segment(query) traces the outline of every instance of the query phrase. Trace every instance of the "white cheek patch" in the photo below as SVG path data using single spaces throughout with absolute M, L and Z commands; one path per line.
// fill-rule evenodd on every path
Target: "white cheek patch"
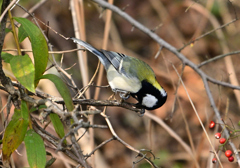
M 142 104 L 143 105 L 149 108 L 150 108 L 157 104 L 158 100 L 156 97 L 150 94 L 146 94 L 146 95 L 147 96 L 143 97 Z

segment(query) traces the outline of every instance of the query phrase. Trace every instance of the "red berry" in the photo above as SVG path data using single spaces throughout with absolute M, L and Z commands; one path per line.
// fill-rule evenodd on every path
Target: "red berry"
M 216 133 L 215 136 L 216 140 L 217 139 L 221 138 L 221 133 Z
M 213 158 L 212 161 L 213 164 L 217 162 L 217 159 L 215 158 Z
M 214 128 L 215 124 L 214 120 L 213 122 L 212 120 L 209 125 L 209 128 Z
M 232 156 L 232 151 L 230 150 L 226 150 L 225 152 L 225 156 L 229 158 L 230 157 Z
M 224 138 L 222 138 L 218 141 L 222 144 L 224 144 L 226 141 L 226 139 Z
M 231 157 L 228 157 L 229 162 L 233 162 L 234 161 L 234 157 L 233 156 L 229 156 Z

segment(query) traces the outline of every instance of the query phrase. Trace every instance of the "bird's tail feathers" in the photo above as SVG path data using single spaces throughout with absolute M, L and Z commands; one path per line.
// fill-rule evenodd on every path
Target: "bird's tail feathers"
M 69 38 L 72 39 L 74 43 L 76 43 L 82 46 L 97 56 L 99 56 L 103 55 L 101 52 L 89 44 L 79 39 L 73 37 Z
M 104 66 L 106 67 L 108 67 L 104 65 L 106 65 L 108 61 L 106 61 L 107 59 L 102 52 L 95 48 L 89 44 L 79 39 L 73 37 L 69 38 L 74 41 L 73 42 L 78 44 L 82 46 L 95 55 L 96 55 Z

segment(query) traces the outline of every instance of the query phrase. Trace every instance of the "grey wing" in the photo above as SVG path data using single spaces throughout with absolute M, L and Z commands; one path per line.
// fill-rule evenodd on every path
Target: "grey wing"
M 105 56 L 111 63 L 116 70 L 119 71 L 121 67 L 121 63 L 123 58 L 127 56 L 126 55 L 119 53 L 111 51 L 101 50 L 102 52 Z
M 139 63 L 139 60 L 135 58 L 130 57 L 124 54 L 119 53 L 111 51 L 101 50 L 102 52 L 105 56 L 110 62 L 117 71 L 119 74 L 123 75 L 128 78 L 136 78 L 137 68 L 136 70 L 137 65 L 134 65 Z M 136 61 L 131 61 L 134 59 Z

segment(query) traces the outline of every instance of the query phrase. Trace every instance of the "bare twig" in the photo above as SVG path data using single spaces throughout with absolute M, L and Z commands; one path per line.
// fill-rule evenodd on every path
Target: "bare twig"
M 232 52 L 231 52 L 224 54 L 216 56 L 215 57 L 202 62 L 196 66 L 198 66 L 198 68 L 199 68 L 205 65 L 214 61 L 218 60 L 227 56 L 239 54 L 240 52 L 240 51 L 234 51 Z
M 197 72 L 202 79 L 211 105 L 220 124 L 223 124 L 221 120 L 221 117 L 219 112 L 216 106 L 207 82 L 210 78 L 191 61 L 182 54 L 174 47 L 161 38 L 156 34 L 149 29 L 147 28 L 120 9 L 104 1 L 100 0 L 91 0 L 97 3 L 104 8 L 105 8 L 109 9 L 113 11 L 129 22 L 132 25 L 140 30 L 146 34 L 154 40 L 159 44 L 177 56 L 182 62 L 184 64 L 187 66 L 191 67 L 195 72 Z M 238 161 L 239 167 L 240 165 L 240 160 L 237 150 L 236 152 L 236 148 L 232 142 L 231 144 L 230 144 L 233 149 L 233 150 L 236 155 Z M 219 82 L 219 84 L 223 84 L 225 83 Z M 227 137 L 228 139 L 229 135 L 227 132 Z M 231 85 L 229 84 L 230 85 L 224 85 L 228 87 Z
M 200 118 L 193 102 L 192 101 L 190 96 L 182 79 L 180 75 L 174 65 L 173 67 L 179 78 L 183 87 L 184 87 L 184 89 L 187 95 L 192 107 L 194 111 L 196 116 L 197 116 L 199 122 L 202 127 L 203 130 L 206 136 L 213 151 L 216 156 L 221 167 L 223 168 L 222 164 L 217 154 L 216 150 L 215 150 L 213 145 L 210 139 L 204 126 Z M 194 158 L 195 160 L 195 157 Z
M 71 0 L 70 3 L 71 12 L 72 16 L 74 29 L 75 37 L 84 40 L 86 40 L 85 33 L 85 26 L 84 17 L 85 19 L 84 12 L 83 1 L 81 0 L 80 1 L 76 0 Z M 78 51 L 77 53 L 78 55 L 78 60 L 80 68 L 80 72 L 82 76 L 83 84 L 83 86 L 87 86 L 87 85 L 89 82 L 89 75 L 87 65 L 87 53 Z M 90 98 L 90 89 L 86 90 L 85 94 L 87 98 Z M 78 46 L 78 48 L 83 48 L 79 46 Z
M 163 119 L 161 119 L 153 114 L 152 114 L 147 111 L 145 114 L 145 116 L 146 116 L 156 122 L 164 128 L 169 134 L 171 136 L 177 141 L 178 141 L 181 146 L 185 149 L 187 153 L 191 156 L 194 161 L 195 159 L 195 166 L 199 168 L 200 166 L 198 164 L 198 162 L 197 162 L 191 149 L 181 138 L 182 137 L 180 137 L 166 124 L 161 120 Z
M 5 74 L 3 70 L 2 62 L 2 58 L 0 55 L 0 80 L 1 84 L 5 87 L 7 92 L 12 96 L 13 104 L 14 104 L 16 108 L 20 108 L 19 101 L 16 99 L 18 98 L 20 94 L 18 90 L 15 90 L 10 79 Z M 0 24 L 1 22 L 0 31 L 0 53 L 1 55 L 5 36 L 5 31 L 7 19 L 7 15 L 4 14 L 4 11 L 1 15 Z M 7 11 L 11 6 L 12 2 L 16 2 L 12 0 L 11 5 L 9 0 L 4 0 L 2 4 L 2 10 Z
M 106 108 L 101 114 L 105 119 L 105 121 L 106 121 L 109 128 L 114 138 L 121 143 L 127 148 L 137 153 L 138 155 L 138 156 L 142 157 L 151 165 L 155 168 L 157 168 L 157 166 L 148 158 L 142 153 L 141 152 L 141 151 L 136 149 L 124 141 L 118 136 L 113 128 L 113 127 L 109 119 L 105 113 Z
M 67 82 L 68 80 L 65 80 L 66 83 L 74 89 L 74 91 L 77 91 L 78 90 L 76 85 L 74 81 L 71 76 L 72 75 L 70 75 L 62 68 L 58 65 L 53 54 L 51 54 L 53 59 L 53 64 L 56 69 L 60 72 L 62 72 L 65 76 L 62 77 L 64 78 L 66 76 L 71 82 L 72 85 L 68 84 L 68 82 Z M 44 33 L 40 26 L 39 25 L 37 21 L 38 20 L 40 20 L 35 17 L 35 16 L 22 6 L 18 4 L 17 5 L 32 17 L 35 22 L 35 23 L 42 33 L 42 34 L 45 38 L 48 45 L 49 50 L 52 51 L 53 51 L 52 46 L 49 41 L 47 37 Z M 63 35 L 62 37 L 66 39 Z M 43 23 L 42 21 L 41 23 Z
M 52 54 L 61 54 L 74 52 L 80 50 L 86 51 L 85 50 L 85 49 L 76 48 L 76 49 L 67 50 L 61 51 L 50 51 L 47 53 Z M 30 49 L 21 49 L 21 52 L 32 52 L 32 50 Z M 17 49 L 4 49 L 1 51 L 17 51 Z
M 100 144 L 91 152 L 89 154 L 85 155 L 86 159 L 87 160 L 90 156 L 94 154 L 95 150 L 96 151 L 106 144 L 114 140 L 115 138 L 116 137 L 111 137 L 111 138 L 104 141 Z
M 185 47 L 190 45 L 190 44 L 195 42 L 199 40 L 204 37 L 205 37 L 210 34 L 217 31 L 218 30 L 219 30 L 237 21 L 239 19 L 233 19 L 233 20 L 227 23 L 220 26 L 219 27 L 212 30 L 204 34 L 203 34 L 200 36 L 189 42 L 182 47 L 183 48 L 178 49 L 179 52 L 181 52 Z
M 77 155 L 79 163 L 85 168 L 91 168 L 91 167 L 86 161 L 82 153 L 81 148 L 77 142 L 75 137 L 74 134 L 71 134 L 70 136 L 71 138 L 72 144 L 73 142 L 72 146 L 73 144 L 73 149 Z
M 134 28 L 138 28 L 149 36 L 158 43 L 161 47 L 158 53 L 160 53 L 162 48 L 165 48 L 173 53 L 180 59 L 183 64 L 192 68 L 196 72 L 197 72 L 202 79 L 211 105 L 220 124 L 223 125 L 220 114 L 214 100 L 209 87 L 209 82 L 219 85 L 231 88 L 240 90 L 240 87 L 225 82 L 219 81 L 211 77 L 206 74 L 199 68 L 204 65 L 215 60 L 222 58 L 226 56 L 240 53 L 239 51 L 234 52 L 221 55 L 213 59 L 203 62 L 198 65 L 196 65 L 182 54 L 180 52 L 186 45 L 182 48 L 178 50 L 168 43 L 162 39 L 151 30 L 147 28 L 132 18 L 122 10 L 102 0 L 92 0 L 101 6 L 109 9 L 117 13 L 131 23 Z M 18 97 L 24 100 L 37 107 L 41 105 L 46 105 L 48 110 L 57 114 L 63 119 L 70 117 L 74 118 L 77 123 L 77 115 L 86 114 L 99 114 L 99 110 L 93 111 L 74 111 L 73 113 L 69 113 L 65 111 L 57 105 L 57 103 L 64 104 L 62 98 L 57 98 L 50 95 L 43 94 L 37 91 L 37 96 L 43 99 L 38 100 L 22 93 L 21 97 L 19 92 L 13 88 L 13 84 L 11 82 L 9 78 L 8 78 L 0 72 L 0 80 L 4 87 L 0 86 L 0 89 L 7 91 L 10 94 L 9 99 L 11 98 L 16 101 Z M 121 143 L 127 148 L 137 153 L 141 157 L 139 161 L 134 162 L 137 163 L 143 159 L 149 162 L 152 166 L 156 167 L 151 160 L 144 155 L 141 151 L 136 149 L 128 144 L 119 137 L 114 130 L 111 123 L 105 112 L 101 114 L 105 119 L 113 136 L 113 137 L 105 141 L 92 150 L 92 152 L 85 157 L 82 152 L 80 147 L 77 143 L 75 136 L 75 131 L 80 128 L 84 127 L 85 128 L 94 127 L 92 128 L 101 127 L 96 125 L 87 126 L 79 125 L 74 128 L 72 128 L 64 138 L 71 137 L 73 149 L 72 151 L 65 149 L 68 155 L 73 157 L 73 159 L 82 165 L 86 167 L 90 167 L 86 161 L 86 158 L 90 157 L 94 152 L 104 145 L 111 141 L 115 139 Z M 125 102 L 121 103 L 115 100 L 110 100 L 104 101 L 88 99 L 87 100 L 83 100 L 74 100 L 75 104 L 85 105 L 100 106 L 112 106 L 121 107 L 132 110 L 132 111 L 141 112 L 141 109 L 135 108 L 134 104 L 127 103 Z M 58 144 L 59 140 L 53 137 L 40 127 L 35 129 L 40 135 L 56 146 L 60 145 L 62 147 L 62 141 Z M 237 18 L 226 24 L 220 26 L 190 42 L 188 45 L 193 42 L 209 34 L 229 25 L 237 20 Z M 179 142 L 188 153 L 195 159 L 194 154 L 188 145 L 186 145 L 184 141 L 178 139 Z M 229 143 L 233 149 L 238 161 L 239 166 L 240 164 L 240 160 L 237 149 L 231 141 Z M 3 25 L 1 21 L 1 33 L 4 32 L 2 27 L 6 28 L 5 27 L 6 19 L 1 14 Z M 0 48 L 2 49 L 3 40 L 5 35 L 1 35 L 0 44 L 1 42 Z M 64 73 L 66 71 L 62 71 L 61 67 L 56 64 L 55 67 Z M 229 134 L 225 128 L 224 132 L 228 139 Z M 87 87 L 82 93 L 86 91 L 92 82 L 90 81 Z M 2 71 L 1 58 L 0 59 L 0 71 Z M 196 160 L 195 160 L 196 167 L 200 167 L 199 166 Z M 155 117 L 154 117 L 156 122 L 160 122 Z M 67 76 L 70 80 L 71 80 L 71 76 Z M 149 112 L 145 115 L 149 117 Z M 22 88 L 18 86 L 18 89 L 21 90 Z M 72 80 L 73 84 L 75 88 L 74 81 Z M 170 135 L 173 136 L 178 137 L 175 135 Z M 40 2 L 45 2 L 44 0 Z M 203 128 L 204 132 L 206 130 Z M 64 75 L 68 75 L 67 73 Z M 189 98 L 191 103 L 191 99 Z M 108 31 L 107 29 L 104 30 Z
M 6 14 L 9 9 L 18 1 L 16 0 L 11 1 L 11 4 L 10 1 L 6 0 L 4 1 L 3 2 L 2 9 L 3 13 L 2 11 L 0 18 L 0 23 L 2 23 L 2 20 L 4 24 L 3 18 L 4 19 L 5 16 L 6 18 Z M 7 4 L 7 6 L 4 5 Z M 4 27 L 3 27 L 4 29 L 6 28 Z

